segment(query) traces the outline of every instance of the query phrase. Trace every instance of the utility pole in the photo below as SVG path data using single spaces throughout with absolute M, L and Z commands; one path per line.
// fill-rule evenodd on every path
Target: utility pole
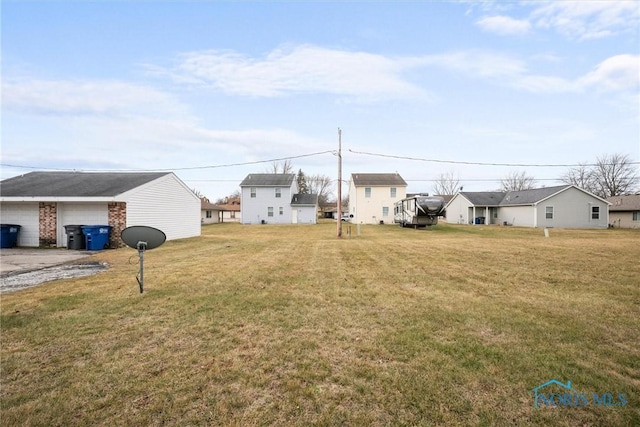
M 340 238 L 342 237 L 342 205 L 341 207 L 342 199 L 342 167 L 341 144 L 341 130 L 342 129 L 338 128 L 338 137 L 339 147 L 337 156 L 338 158 L 338 171 L 337 194 L 337 237 Z

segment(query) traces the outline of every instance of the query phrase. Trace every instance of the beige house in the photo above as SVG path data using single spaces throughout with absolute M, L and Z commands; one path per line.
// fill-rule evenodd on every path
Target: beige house
M 609 221 L 611 225 L 616 228 L 640 228 L 640 194 L 630 195 L 614 196 L 607 199 L 607 201 L 612 204 L 609 209 Z
M 355 223 L 370 224 L 394 224 L 394 204 L 398 201 L 406 197 L 407 182 L 397 173 L 355 173 L 351 175 L 349 191 L 349 205 L 348 214 L 352 215 L 351 222 Z

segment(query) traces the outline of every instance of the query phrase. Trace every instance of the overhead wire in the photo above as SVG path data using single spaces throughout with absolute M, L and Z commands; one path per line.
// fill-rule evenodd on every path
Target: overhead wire
M 495 166 L 518 167 L 567 167 L 590 166 L 598 166 L 598 163 L 568 164 L 536 164 L 514 163 L 479 162 L 432 159 L 404 156 L 358 151 L 349 149 L 348 151 L 355 154 L 397 159 L 427 162 L 451 164 L 473 165 L 480 166 Z M 640 162 L 629 162 L 629 164 L 640 164 Z

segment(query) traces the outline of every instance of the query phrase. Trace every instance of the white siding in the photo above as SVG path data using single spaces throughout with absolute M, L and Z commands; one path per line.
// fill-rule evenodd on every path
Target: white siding
M 294 179 L 290 187 L 277 187 L 281 189 L 281 197 L 276 197 L 275 187 L 241 187 L 241 216 L 243 224 L 259 224 L 263 221 L 269 224 L 291 224 L 293 220 L 291 202 L 293 194 L 296 192 L 296 183 Z M 273 207 L 273 216 L 269 218 L 268 213 L 268 207 Z M 251 198 L 251 188 L 255 188 L 257 197 Z M 283 214 L 280 216 L 280 208 L 283 207 Z
M 502 223 L 506 221 L 509 224 L 514 226 L 531 227 L 535 227 L 535 210 L 533 206 L 501 206 L 498 211 L 498 223 Z M 540 224 L 541 219 L 539 218 L 544 218 L 544 206 L 543 209 L 542 217 L 538 214 L 538 224 Z
M 467 199 L 459 194 L 456 194 L 450 201 L 446 208 L 446 222 L 456 224 L 469 224 L 471 216 L 470 217 L 469 211 L 472 205 Z
M 298 207 L 294 207 L 294 211 L 295 211 L 294 215 L 296 218 L 296 223 L 301 224 L 317 224 L 317 207 L 309 206 L 300 206 Z
M 204 224 L 210 224 L 219 223 L 220 212 L 219 210 L 209 209 L 202 209 L 201 214 L 201 223 Z M 209 212 L 210 216 L 208 219 L 207 215 L 207 212 Z
M 39 247 L 39 203 L 19 202 L 3 202 L 0 206 L 0 222 L 3 224 L 16 224 L 21 226 L 18 236 L 17 246 L 34 247 Z
M 144 225 L 158 228 L 166 234 L 167 240 L 171 240 L 199 236 L 201 225 L 200 221 L 201 209 L 200 199 L 173 174 L 169 174 L 123 194 L 122 198 L 127 204 L 126 208 L 127 214 L 127 226 Z
M 349 194 L 349 214 L 355 215 L 351 221 L 355 223 L 376 224 L 382 219 L 385 223 L 393 223 L 393 209 L 396 202 L 406 197 L 406 186 L 356 186 L 351 180 Z M 389 208 L 389 216 L 383 217 L 383 207 Z M 391 197 L 390 187 L 396 188 L 396 197 Z M 371 189 L 370 197 L 366 197 L 366 191 L 367 187 Z
M 57 247 L 67 247 L 67 237 L 65 225 L 109 225 L 108 218 L 108 203 L 71 203 L 61 202 L 57 204 Z

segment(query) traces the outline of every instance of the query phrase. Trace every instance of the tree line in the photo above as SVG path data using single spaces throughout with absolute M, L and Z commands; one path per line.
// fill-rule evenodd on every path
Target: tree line
M 640 178 L 637 163 L 633 161 L 629 155 L 615 153 L 599 156 L 594 163 L 584 162 L 569 168 L 557 178 L 561 182 L 579 187 L 604 199 L 609 197 L 633 193 L 640 190 Z M 500 180 L 500 191 L 517 191 L 536 188 L 536 179 L 525 171 L 512 171 Z M 433 189 L 435 194 L 442 195 L 451 195 L 462 189 L 459 179 L 454 172 L 450 171 L 439 175 L 435 181 Z

